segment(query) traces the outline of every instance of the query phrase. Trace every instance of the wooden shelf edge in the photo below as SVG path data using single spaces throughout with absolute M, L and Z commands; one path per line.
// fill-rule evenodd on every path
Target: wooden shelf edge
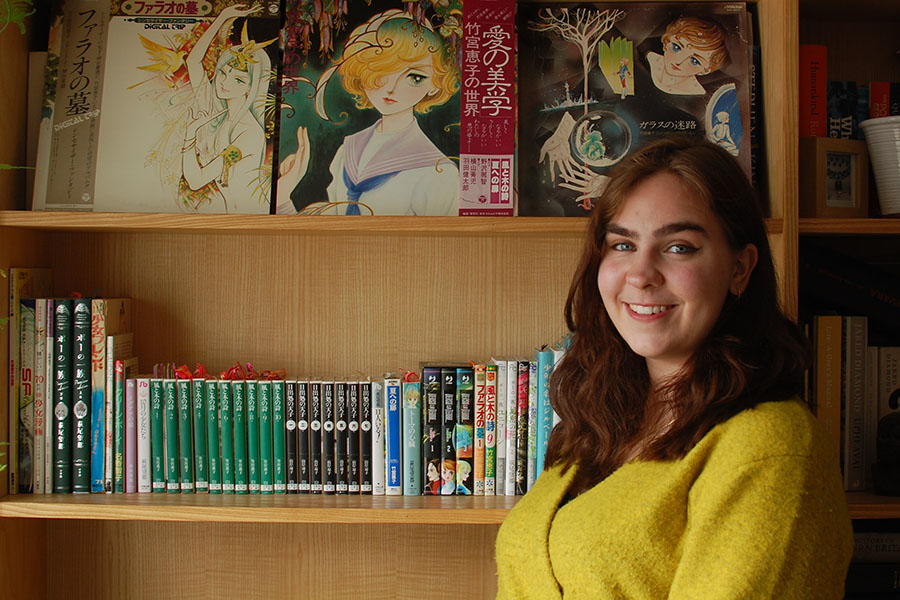
M 267 233 L 271 234 L 314 233 L 330 234 L 343 232 L 348 233 L 377 234 L 381 233 L 440 234 L 459 235 L 488 233 L 499 234 L 582 235 L 587 227 L 588 218 L 522 217 L 436 217 L 374 216 L 354 218 L 343 216 L 238 215 L 195 215 L 173 214 L 0 211 L 0 227 L 13 227 L 52 231 L 229 233 Z
M 428 217 L 382 216 L 351 218 L 344 216 L 229 215 L 194 215 L 137 213 L 36 212 L 8 210 L 0 210 L 0 226 L 47 231 L 125 232 L 152 232 L 284 234 L 300 233 L 317 234 L 351 233 L 366 234 L 392 234 L 469 235 L 490 234 L 583 236 L 588 226 L 588 217 Z M 783 219 L 767 219 L 767 227 L 770 233 L 783 233 Z
M 891 235 L 900 234 L 900 219 L 882 218 L 839 219 L 835 218 L 800 218 L 799 223 L 799 234 L 804 235 Z
M 850 515 L 854 519 L 896 519 L 900 518 L 900 497 L 880 496 L 870 492 L 848 492 L 847 497 Z
M 109 520 L 323 524 L 370 524 L 499 525 L 517 501 L 518 497 L 424 497 L 275 495 L 271 496 L 248 495 L 168 494 L 129 494 L 93 495 L 13 495 L 0 500 L 0 518 L 23 518 Z

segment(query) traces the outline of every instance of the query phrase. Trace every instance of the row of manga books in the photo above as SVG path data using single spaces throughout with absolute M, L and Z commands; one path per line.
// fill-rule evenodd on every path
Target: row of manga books
M 504 0 L 345 0 L 167 1 L 55 0 L 53 9 L 41 119 L 33 205 L 40 210 L 375 215 L 587 215 L 604 186 L 610 169 L 631 152 L 658 136 L 691 135 L 707 138 L 731 152 L 751 175 L 752 16 L 744 2 L 602 2 L 582 4 Z
M 484 364 L 426 365 L 418 372 L 406 372 L 365 381 L 285 379 L 283 373 L 255 372 L 251 365 L 234 367 L 214 378 L 200 365 L 193 371 L 172 365 L 157 365 L 152 376 L 127 376 L 122 361 L 115 361 L 115 386 L 111 426 L 113 440 L 112 485 L 95 491 L 115 492 L 246 494 L 497 495 L 525 494 L 543 468 L 543 456 L 554 417 L 547 392 L 549 376 L 564 350 L 539 350 L 531 360 L 494 359 Z M 56 483 L 46 492 L 65 493 L 74 489 Z

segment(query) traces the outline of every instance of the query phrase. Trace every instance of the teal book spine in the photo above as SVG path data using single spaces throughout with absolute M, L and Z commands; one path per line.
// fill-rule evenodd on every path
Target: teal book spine
M 209 492 L 209 486 L 207 434 L 206 419 L 206 382 L 204 378 L 193 379 L 191 384 L 192 404 L 192 414 L 194 461 L 194 486 L 196 492 Z
M 248 482 L 247 449 L 245 390 L 245 381 L 232 381 L 232 415 L 234 463 L 234 490 L 236 494 L 245 494 L 249 493 Z
M 274 494 L 274 478 L 272 460 L 272 422 L 271 381 L 258 381 L 257 386 L 257 417 L 259 436 L 259 472 L 260 494 Z
M 73 301 L 69 299 L 62 299 L 55 302 L 55 324 L 53 392 L 54 430 L 53 461 L 53 493 L 72 493 L 72 389 L 71 373 L 72 359 L 72 321 Z
M 537 363 L 537 409 L 535 451 L 535 477 L 539 476 L 543 469 L 545 456 L 553 419 L 549 395 L 549 382 L 554 366 L 553 352 L 549 349 L 540 349 L 535 352 L 535 359 Z
M 176 380 L 166 378 L 163 382 L 164 398 L 164 425 L 166 476 L 166 489 L 168 493 L 180 493 L 180 475 L 178 445 L 178 426 Z
M 422 495 L 422 416 L 421 385 L 419 381 L 403 381 L 402 386 L 402 411 L 401 420 L 402 442 L 401 456 L 402 460 L 402 473 L 401 478 L 403 489 L 403 495 L 413 496 Z
M 194 481 L 191 419 L 192 413 L 191 390 L 191 379 L 180 379 L 176 381 L 177 397 L 178 437 L 179 471 L 180 491 L 184 493 L 194 493 Z
M 123 360 L 114 360 L 114 409 L 113 482 L 113 492 L 118 493 L 124 493 L 125 489 L 125 410 L 125 365 Z
M 217 395 L 218 384 L 216 380 L 210 379 L 205 381 L 205 415 L 208 469 L 208 478 L 209 494 L 222 494 L 220 442 Z
M 260 490 L 259 427 L 258 388 L 257 381 L 251 380 L 245 382 L 245 406 L 247 441 L 247 458 L 248 492 L 252 494 L 258 494 Z
M 234 467 L 234 451 L 232 385 L 232 381 L 220 381 L 218 385 L 217 398 L 219 410 L 220 426 L 221 470 L 222 490 L 223 494 L 233 494 L 235 490 Z
M 286 385 L 284 381 L 272 381 L 272 423 L 273 457 L 273 468 L 274 492 L 278 494 L 287 493 L 286 443 L 285 398 Z
M 152 492 L 158 493 L 166 491 L 166 470 L 164 436 L 164 402 L 163 379 L 153 378 L 150 381 L 150 440 Z
M 90 432 L 91 402 L 91 299 L 79 298 L 73 301 L 72 338 L 72 394 L 73 426 L 72 489 L 73 493 L 91 493 L 91 436 Z

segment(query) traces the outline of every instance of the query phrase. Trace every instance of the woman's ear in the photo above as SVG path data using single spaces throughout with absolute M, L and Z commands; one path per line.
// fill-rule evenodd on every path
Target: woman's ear
M 751 275 L 758 261 L 758 248 L 753 244 L 747 244 L 744 249 L 737 253 L 733 275 L 729 290 L 734 296 L 741 296 L 746 289 Z

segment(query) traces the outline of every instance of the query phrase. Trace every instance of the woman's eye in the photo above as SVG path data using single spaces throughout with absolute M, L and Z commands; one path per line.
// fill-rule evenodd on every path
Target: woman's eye
M 674 254 L 690 254 L 696 252 L 698 249 L 694 247 L 687 244 L 673 244 L 669 247 L 668 251 Z
M 610 243 L 610 249 L 617 252 L 624 252 L 629 251 L 634 249 L 634 245 L 629 242 L 622 241 L 618 242 Z
M 677 52 L 681 51 L 682 47 L 676 42 L 671 42 L 670 47 L 670 48 L 673 52 Z
M 414 73 L 411 73 L 406 76 L 409 78 L 413 85 L 418 85 L 422 83 L 427 77 L 426 75 Z
M 690 64 L 695 67 L 700 67 L 701 65 L 700 61 L 695 57 L 691 57 L 690 60 Z

